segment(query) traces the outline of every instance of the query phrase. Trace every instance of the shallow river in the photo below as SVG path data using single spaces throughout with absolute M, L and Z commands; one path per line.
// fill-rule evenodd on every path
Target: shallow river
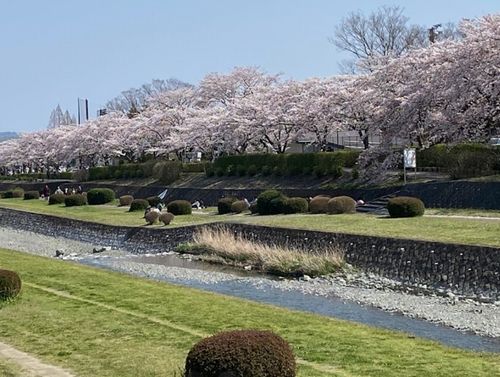
M 406 332 L 410 335 L 434 340 L 450 346 L 478 351 L 500 352 L 500 339 L 481 336 L 462 332 L 446 326 L 431 323 L 424 320 L 410 318 L 405 316 L 362 305 L 333 296 L 323 297 L 307 294 L 294 290 L 285 290 L 279 289 L 270 284 L 272 280 L 262 275 L 220 266 L 186 260 L 174 255 L 150 257 L 135 257 L 128 260 L 142 264 L 145 268 L 149 265 L 158 265 L 207 271 L 228 274 L 224 279 L 208 280 L 197 278 L 191 278 L 189 274 L 174 275 L 166 274 L 155 275 L 153 278 L 181 285 L 279 306 L 357 322 L 377 327 Z M 120 267 L 115 258 L 105 258 L 99 259 L 87 258 L 80 261 L 86 264 L 122 271 L 132 272 Z M 127 261 L 126 258 L 119 261 Z

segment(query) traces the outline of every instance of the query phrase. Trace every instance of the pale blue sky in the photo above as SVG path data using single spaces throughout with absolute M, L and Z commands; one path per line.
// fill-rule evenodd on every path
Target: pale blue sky
M 57 104 L 75 114 L 77 97 L 89 98 L 91 117 L 95 116 L 96 109 L 125 89 L 138 86 L 155 78 L 175 78 L 195 84 L 208 72 L 227 72 L 236 66 L 258 66 L 270 73 L 282 73 L 287 77 L 302 79 L 314 76 L 324 77 L 338 74 L 338 62 L 346 57 L 327 41 L 337 23 L 351 11 L 361 10 L 367 13 L 381 5 L 402 5 L 411 22 L 427 26 L 500 12 L 500 0 L 440 0 L 404 1 L 352 0 L 348 1 L 306 0 L 204 0 L 135 0 L 0 0 L 0 131 L 31 131 L 45 128 L 51 111 Z

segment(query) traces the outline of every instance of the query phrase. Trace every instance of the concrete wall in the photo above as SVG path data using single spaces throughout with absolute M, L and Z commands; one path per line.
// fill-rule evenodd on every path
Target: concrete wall
M 500 296 L 500 248 L 486 247 L 368 236 L 277 228 L 239 224 L 224 224 L 235 233 L 243 233 L 247 238 L 261 242 L 292 246 L 313 252 L 337 245 L 344 249 L 347 261 L 355 266 L 384 276 L 414 283 L 421 283 L 453 288 L 466 294 L 485 293 L 494 297 Z M 193 234 L 199 226 L 180 227 L 176 228 L 124 227 L 97 224 L 0 208 L 0 226 L 13 227 L 52 236 L 57 236 L 91 243 L 97 246 L 110 246 L 123 248 L 135 253 L 156 252 L 173 250 L 179 243 L 191 240 Z M 221 224 L 212 224 L 204 226 L 215 227 Z

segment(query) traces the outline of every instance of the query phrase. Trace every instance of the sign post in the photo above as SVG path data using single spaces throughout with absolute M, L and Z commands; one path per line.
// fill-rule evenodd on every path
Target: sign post
M 416 150 L 413 148 L 406 148 L 408 149 L 404 149 L 404 156 L 403 154 L 404 160 L 404 184 L 406 185 L 407 178 L 406 175 L 406 169 L 409 168 L 415 168 L 415 173 L 416 171 Z

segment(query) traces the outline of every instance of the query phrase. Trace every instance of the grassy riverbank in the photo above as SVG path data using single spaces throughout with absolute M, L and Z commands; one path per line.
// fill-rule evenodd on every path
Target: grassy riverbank
M 0 340 L 37 356 L 45 362 L 71 369 L 79 377 L 92 376 L 178 376 L 189 348 L 201 338 L 224 329 L 249 328 L 270 329 L 280 334 L 290 342 L 298 359 L 300 377 L 338 376 L 350 377 L 369 376 L 467 376 L 484 377 L 500 374 L 500 361 L 498 355 L 473 353 L 444 347 L 434 342 L 418 339 L 399 333 L 250 302 L 195 290 L 104 271 L 66 262 L 33 256 L 6 250 L 0 250 L 0 263 L 2 267 L 19 271 L 24 283 L 22 294 L 18 300 L 0 308 Z
M 432 215 L 454 215 L 452 216 L 428 216 L 413 218 L 394 219 L 365 214 L 337 215 L 313 215 L 309 214 L 257 216 L 247 214 L 235 215 L 217 215 L 217 208 L 210 208 L 203 211 L 196 211 L 191 215 L 177 216 L 169 227 L 181 226 L 214 222 L 239 222 L 280 227 L 387 237 L 393 237 L 500 247 L 500 221 L 497 216 L 499 211 L 463 210 L 446 210 L 432 209 L 427 212 Z M 71 207 L 67 208 L 63 205 L 48 205 L 44 200 L 0 199 L 0 207 L 10 208 L 20 210 L 112 225 L 139 226 L 145 226 L 142 212 L 128 212 L 127 208 L 110 205 Z M 456 216 L 480 216 L 480 218 L 461 218 Z M 162 228 L 162 224 L 152 226 Z

